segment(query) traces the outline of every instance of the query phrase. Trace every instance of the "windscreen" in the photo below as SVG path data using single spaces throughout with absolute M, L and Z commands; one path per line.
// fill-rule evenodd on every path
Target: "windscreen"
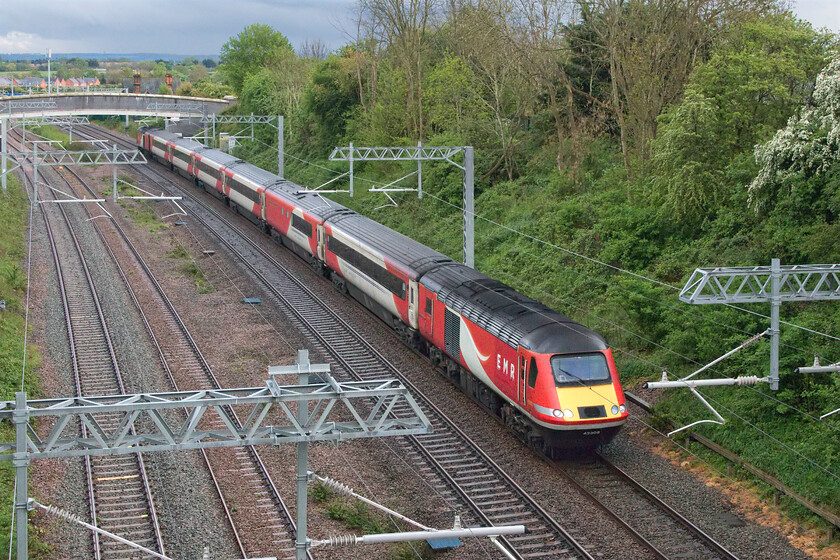
M 577 355 L 555 355 L 551 359 L 552 372 L 557 386 L 580 385 L 592 385 L 610 381 L 610 374 L 605 356 L 600 353 Z

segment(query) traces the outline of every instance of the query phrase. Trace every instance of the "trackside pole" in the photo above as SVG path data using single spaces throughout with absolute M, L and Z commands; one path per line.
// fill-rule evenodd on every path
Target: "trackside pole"
M 112 167 L 113 189 L 113 202 L 116 204 L 118 201 L 117 186 L 117 166 L 115 163 Z M 113 144 L 113 148 L 115 152 L 115 160 L 116 158 L 117 144 Z
M 771 261 L 771 321 L 770 330 L 771 337 L 770 360 L 770 376 L 771 390 L 776 391 L 779 389 L 779 350 L 780 328 L 780 306 L 781 302 L 780 289 L 781 272 L 780 259 L 774 257 Z
M 281 178 L 285 178 L 284 157 L 284 116 L 278 114 L 277 118 L 278 124 L 278 174 Z
M 296 514 L 297 520 L 295 550 L 295 560 L 307 560 L 308 541 L 307 536 L 307 497 L 308 475 L 307 469 L 308 463 L 308 442 L 302 441 L 297 443 L 297 472 L 296 476 L 297 486 L 297 499 Z M 309 363 L 308 350 L 299 350 L 296 364 L 299 369 L 299 385 L 309 385 Z M 297 419 L 300 426 L 305 427 L 308 422 L 308 401 L 302 400 L 298 402 Z
M 417 185 L 418 199 L 422 199 L 423 195 L 422 184 L 422 142 L 418 142 L 418 157 L 417 180 Z
M 0 150 L 0 183 L 2 186 L 2 191 L 4 195 L 7 190 L 7 180 L 6 176 L 7 172 L 7 155 L 8 151 L 7 144 L 8 139 L 7 136 L 7 123 L 8 119 L 4 117 L 5 118 L 0 118 L 0 142 L 2 142 L 2 150 Z
M 464 192 L 463 196 L 464 204 L 463 223 L 464 221 L 464 235 L 463 242 L 464 264 L 471 268 L 475 268 L 474 259 L 474 150 L 472 146 L 466 146 L 464 149 Z
M 32 205 L 33 207 L 37 205 L 38 197 L 38 143 L 36 142 L 34 143 L 33 174 L 33 198 Z
M 15 430 L 15 451 L 13 461 L 13 465 L 15 469 L 15 516 L 16 530 L 17 560 L 28 560 L 28 496 L 27 489 L 29 460 L 26 447 L 27 437 L 27 427 L 29 420 L 25 392 L 16 392 L 15 397 L 15 407 L 12 420 Z
M 352 198 L 354 194 L 354 160 L 353 145 L 352 141 L 349 145 L 349 172 L 350 170 L 349 178 L 349 193 Z

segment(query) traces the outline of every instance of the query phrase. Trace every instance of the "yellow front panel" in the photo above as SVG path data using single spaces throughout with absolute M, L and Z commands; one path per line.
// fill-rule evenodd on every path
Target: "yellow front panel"
M 561 410 L 570 409 L 573 413 L 572 419 L 566 418 L 567 421 L 577 421 L 581 419 L 578 413 L 578 407 L 591 406 L 604 406 L 606 413 L 605 419 L 615 419 L 621 417 L 621 413 L 617 414 L 612 414 L 611 409 L 613 405 L 618 405 L 619 401 L 616 393 L 615 386 L 611 384 L 603 384 L 605 385 L 582 386 L 573 386 L 557 388 L 557 393 Z

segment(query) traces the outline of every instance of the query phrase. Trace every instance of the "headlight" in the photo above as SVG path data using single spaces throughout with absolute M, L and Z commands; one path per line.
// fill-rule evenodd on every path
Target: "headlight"
M 558 409 L 554 409 L 553 412 L 553 414 L 554 416 L 559 418 L 563 416 L 563 412 L 562 411 Z
M 619 408 L 617 405 L 613 405 L 611 408 L 611 412 L 613 415 L 617 415 L 619 412 Z
M 573 412 L 569 409 L 565 409 L 563 412 L 564 416 L 567 418 L 572 418 L 573 416 Z
M 623 404 L 619 406 L 619 410 L 622 414 L 626 412 L 626 406 Z

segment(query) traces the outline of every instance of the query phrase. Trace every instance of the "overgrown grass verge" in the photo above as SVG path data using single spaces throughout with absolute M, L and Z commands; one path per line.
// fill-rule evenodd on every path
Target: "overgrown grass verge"
M 733 223 L 746 232 L 768 226 L 741 208 L 725 208 L 704 237 L 686 240 L 663 224 L 659 208 L 647 205 L 639 187 L 624 177 L 618 165 L 601 164 L 607 169 L 591 172 L 591 180 L 583 187 L 558 170 L 536 168 L 530 175 L 476 189 L 476 213 L 505 227 L 477 218 L 475 251 L 477 268 L 604 335 L 612 347 L 623 384 L 630 389 L 643 381 L 657 379 L 666 368 L 674 378 L 686 375 L 767 328 L 768 322 L 761 317 L 722 306 L 690 306 L 679 301 L 677 291 L 617 272 L 606 266 L 569 254 L 564 248 L 679 287 L 695 267 L 769 264 L 770 251 L 781 250 L 761 234 L 733 233 Z M 796 375 L 793 369 L 813 362 L 813 354 L 798 352 L 795 347 L 821 353 L 824 363 L 837 361 L 838 343 L 789 327 L 782 327 L 781 390 L 774 393 L 767 387 L 714 387 L 700 390 L 727 420 L 726 426 L 701 425 L 696 430 L 825 508 L 840 515 L 840 414 L 821 422 L 813 419 L 840 406 L 840 375 Z M 332 195 L 339 202 L 443 253 L 461 261 L 460 175 L 439 164 L 424 165 L 424 189 L 429 195 L 419 201 L 414 193 L 393 195 L 400 205 L 381 208 L 383 197 L 357 188 L 356 196 Z M 840 307 L 830 301 L 782 307 L 782 320 L 835 335 L 840 327 Z M 770 344 L 761 342 L 715 366 L 707 377 L 767 376 Z M 678 427 L 710 416 L 708 411 L 688 391 L 668 390 L 654 412 Z M 356 183 L 364 186 L 363 177 L 384 183 L 405 173 L 407 168 L 360 166 Z M 287 167 L 287 176 L 304 184 L 318 184 L 325 179 L 310 175 L 321 170 L 291 162 Z M 820 529 L 810 514 L 783 501 L 779 505 L 799 523 Z M 792 229 L 767 233 L 768 237 L 795 235 Z M 748 310 L 767 315 L 767 306 L 751 305 Z M 840 255 L 828 254 L 823 260 L 835 262 Z M 635 191 L 636 200 L 627 198 L 627 189 Z
M 4 224 L 0 231 L 0 298 L 6 302 L 6 310 L 0 310 L 0 400 L 13 400 L 16 391 L 25 390 L 29 399 L 40 397 L 38 370 L 40 358 L 35 345 L 28 344 L 26 352 L 26 367 L 24 376 L 24 351 L 23 347 L 25 318 L 26 276 L 26 229 L 28 210 L 28 201 L 16 176 L 9 174 L 8 179 L 8 193 L 0 196 L 0 224 Z M 0 549 L 8 550 L 9 544 L 14 483 L 14 472 L 10 461 L 0 463 Z M 48 550 L 45 544 L 40 541 L 31 529 L 29 535 L 30 558 L 42 558 Z M 14 431 L 10 423 L 4 421 L 0 426 L 0 440 L 5 441 L 14 441 Z
M 186 276 L 192 280 L 196 289 L 197 293 L 202 294 L 212 293 L 214 289 L 205 279 L 203 271 L 195 261 L 190 254 L 182 245 L 179 244 L 166 255 L 169 258 L 176 259 L 182 261 L 178 269 Z
M 396 528 L 390 524 L 385 515 L 356 499 L 341 497 L 318 481 L 309 488 L 309 496 L 322 507 L 328 517 L 335 520 L 342 521 L 349 529 L 357 531 L 362 534 L 377 534 L 389 532 L 397 532 Z M 421 559 L 428 559 L 432 557 L 425 544 L 414 543 L 414 548 L 408 543 L 396 543 L 388 547 L 388 560 L 405 560 L 416 559 L 419 552 Z
M 38 127 L 33 128 L 32 131 L 41 137 L 58 142 L 55 146 L 61 149 L 71 151 L 80 151 L 97 149 L 93 145 L 77 140 L 70 141 L 70 135 L 54 126 L 48 125 L 43 125 Z M 43 146 L 39 149 L 47 149 L 47 147 Z
M 91 123 L 104 127 L 124 135 L 133 139 L 136 137 L 138 125 L 134 120 L 130 119 L 128 128 L 125 127 L 125 122 L 124 118 L 112 117 L 95 117 L 91 119 Z M 163 119 L 159 119 L 162 128 Z

